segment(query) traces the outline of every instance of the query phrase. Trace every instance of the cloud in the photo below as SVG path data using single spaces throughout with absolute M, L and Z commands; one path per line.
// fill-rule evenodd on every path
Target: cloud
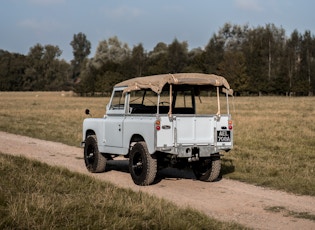
M 113 19 L 117 19 L 128 18 L 136 18 L 142 15 L 142 11 L 140 9 L 126 6 L 121 6 L 114 9 L 107 9 L 109 8 L 104 9 L 105 14 Z
M 31 4 L 42 5 L 55 5 L 63 3 L 65 3 L 65 0 L 28 0 Z
M 51 20 L 38 20 L 30 19 L 26 19 L 19 22 L 18 21 L 18 26 L 20 26 L 22 28 L 29 30 L 31 30 L 38 33 L 45 32 L 51 32 L 54 30 L 59 29 L 64 27 L 65 26 L 60 24 L 55 21 Z
M 263 7 L 259 4 L 257 0 L 235 0 L 235 3 L 237 7 L 243 10 L 248 11 L 262 11 L 263 9 Z

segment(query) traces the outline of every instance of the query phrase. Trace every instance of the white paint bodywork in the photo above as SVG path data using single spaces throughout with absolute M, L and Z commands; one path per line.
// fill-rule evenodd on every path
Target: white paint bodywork
M 150 154 L 157 152 L 163 152 L 176 155 L 178 157 L 192 157 L 195 148 L 198 148 L 198 153 L 200 157 L 208 157 L 212 154 L 217 153 L 221 150 L 230 150 L 233 146 L 233 133 L 230 129 L 230 137 L 224 142 L 218 142 L 217 134 L 221 131 L 224 132 L 228 130 L 228 122 L 232 117 L 229 115 L 197 115 L 193 114 L 183 115 L 178 114 L 170 116 L 166 114 L 162 115 L 158 114 L 129 114 L 129 92 L 125 97 L 125 107 L 118 109 L 110 109 L 111 107 L 107 105 L 107 114 L 102 118 L 88 118 L 84 120 L 83 127 L 83 141 L 90 134 L 95 134 L 97 138 L 99 152 L 118 155 L 127 155 L 134 139 L 141 138 L 145 141 Z M 113 92 L 118 91 L 122 91 L 124 87 L 114 88 Z M 156 120 L 160 121 L 160 129 L 157 130 Z

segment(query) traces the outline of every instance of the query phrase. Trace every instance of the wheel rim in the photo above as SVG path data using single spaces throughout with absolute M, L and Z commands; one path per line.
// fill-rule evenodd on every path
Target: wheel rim
M 204 175 L 211 167 L 211 162 L 202 162 L 199 173 L 202 175 Z
M 93 164 L 95 161 L 95 149 L 93 145 L 89 145 L 87 149 L 86 158 L 88 165 L 93 165 Z
M 143 160 L 142 156 L 140 152 L 136 152 L 134 156 L 132 162 L 132 168 L 134 172 L 135 175 L 140 176 L 142 174 L 143 170 Z
M 200 162 L 194 167 L 194 169 L 195 173 L 199 175 L 197 176 L 201 176 L 206 174 L 205 173 L 211 168 L 211 161 L 207 160 Z

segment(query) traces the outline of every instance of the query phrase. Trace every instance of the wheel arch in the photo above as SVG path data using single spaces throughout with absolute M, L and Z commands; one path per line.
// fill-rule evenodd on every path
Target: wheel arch
M 141 142 L 142 141 L 146 143 L 148 150 L 151 155 L 155 153 L 156 151 L 155 147 L 154 146 L 154 140 L 150 138 L 144 138 L 144 136 L 140 134 L 133 134 L 130 139 L 129 144 L 129 148 L 128 155 L 129 157 L 129 153 L 133 145 L 134 146 L 137 142 Z
M 145 142 L 145 140 L 142 135 L 138 134 L 133 134 L 130 139 L 129 144 L 129 150 L 127 156 L 128 158 L 130 153 L 130 152 L 133 146 L 138 142 L 143 141 Z
M 96 137 L 96 134 L 94 130 L 90 129 L 89 129 L 87 130 L 86 130 L 85 134 L 85 138 L 84 138 L 85 140 L 88 136 L 92 135 L 95 135 Z
M 142 141 L 146 142 L 145 141 L 145 140 L 142 135 L 138 134 L 133 134 L 131 138 L 130 139 L 129 145 L 132 146 L 136 143 Z

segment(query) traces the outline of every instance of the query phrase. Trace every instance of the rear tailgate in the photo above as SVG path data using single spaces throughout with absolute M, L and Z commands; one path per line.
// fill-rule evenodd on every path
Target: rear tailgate
M 219 118 L 215 115 L 197 115 L 189 116 L 185 115 L 181 116 L 174 116 L 171 121 L 168 116 L 160 116 L 161 125 L 160 123 L 160 129 L 157 133 L 157 147 L 175 147 L 179 145 L 187 146 L 188 145 L 203 145 L 219 147 L 219 149 L 228 149 L 232 147 L 233 139 L 233 135 L 232 130 L 229 129 L 229 125 L 228 123 L 230 119 L 230 115 L 223 115 Z
M 176 118 L 176 130 L 175 130 L 177 138 L 177 144 L 181 144 L 186 145 L 196 144 L 213 145 L 215 140 L 214 139 L 214 132 L 215 124 L 214 117 L 204 116 L 182 116 Z
M 161 124 L 161 129 L 157 133 L 157 147 L 173 147 L 179 145 L 214 145 L 215 141 L 215 126 L 216 128 L 215 116 L 174 116 L 172 120 L 167 116 L 160 116 Z

